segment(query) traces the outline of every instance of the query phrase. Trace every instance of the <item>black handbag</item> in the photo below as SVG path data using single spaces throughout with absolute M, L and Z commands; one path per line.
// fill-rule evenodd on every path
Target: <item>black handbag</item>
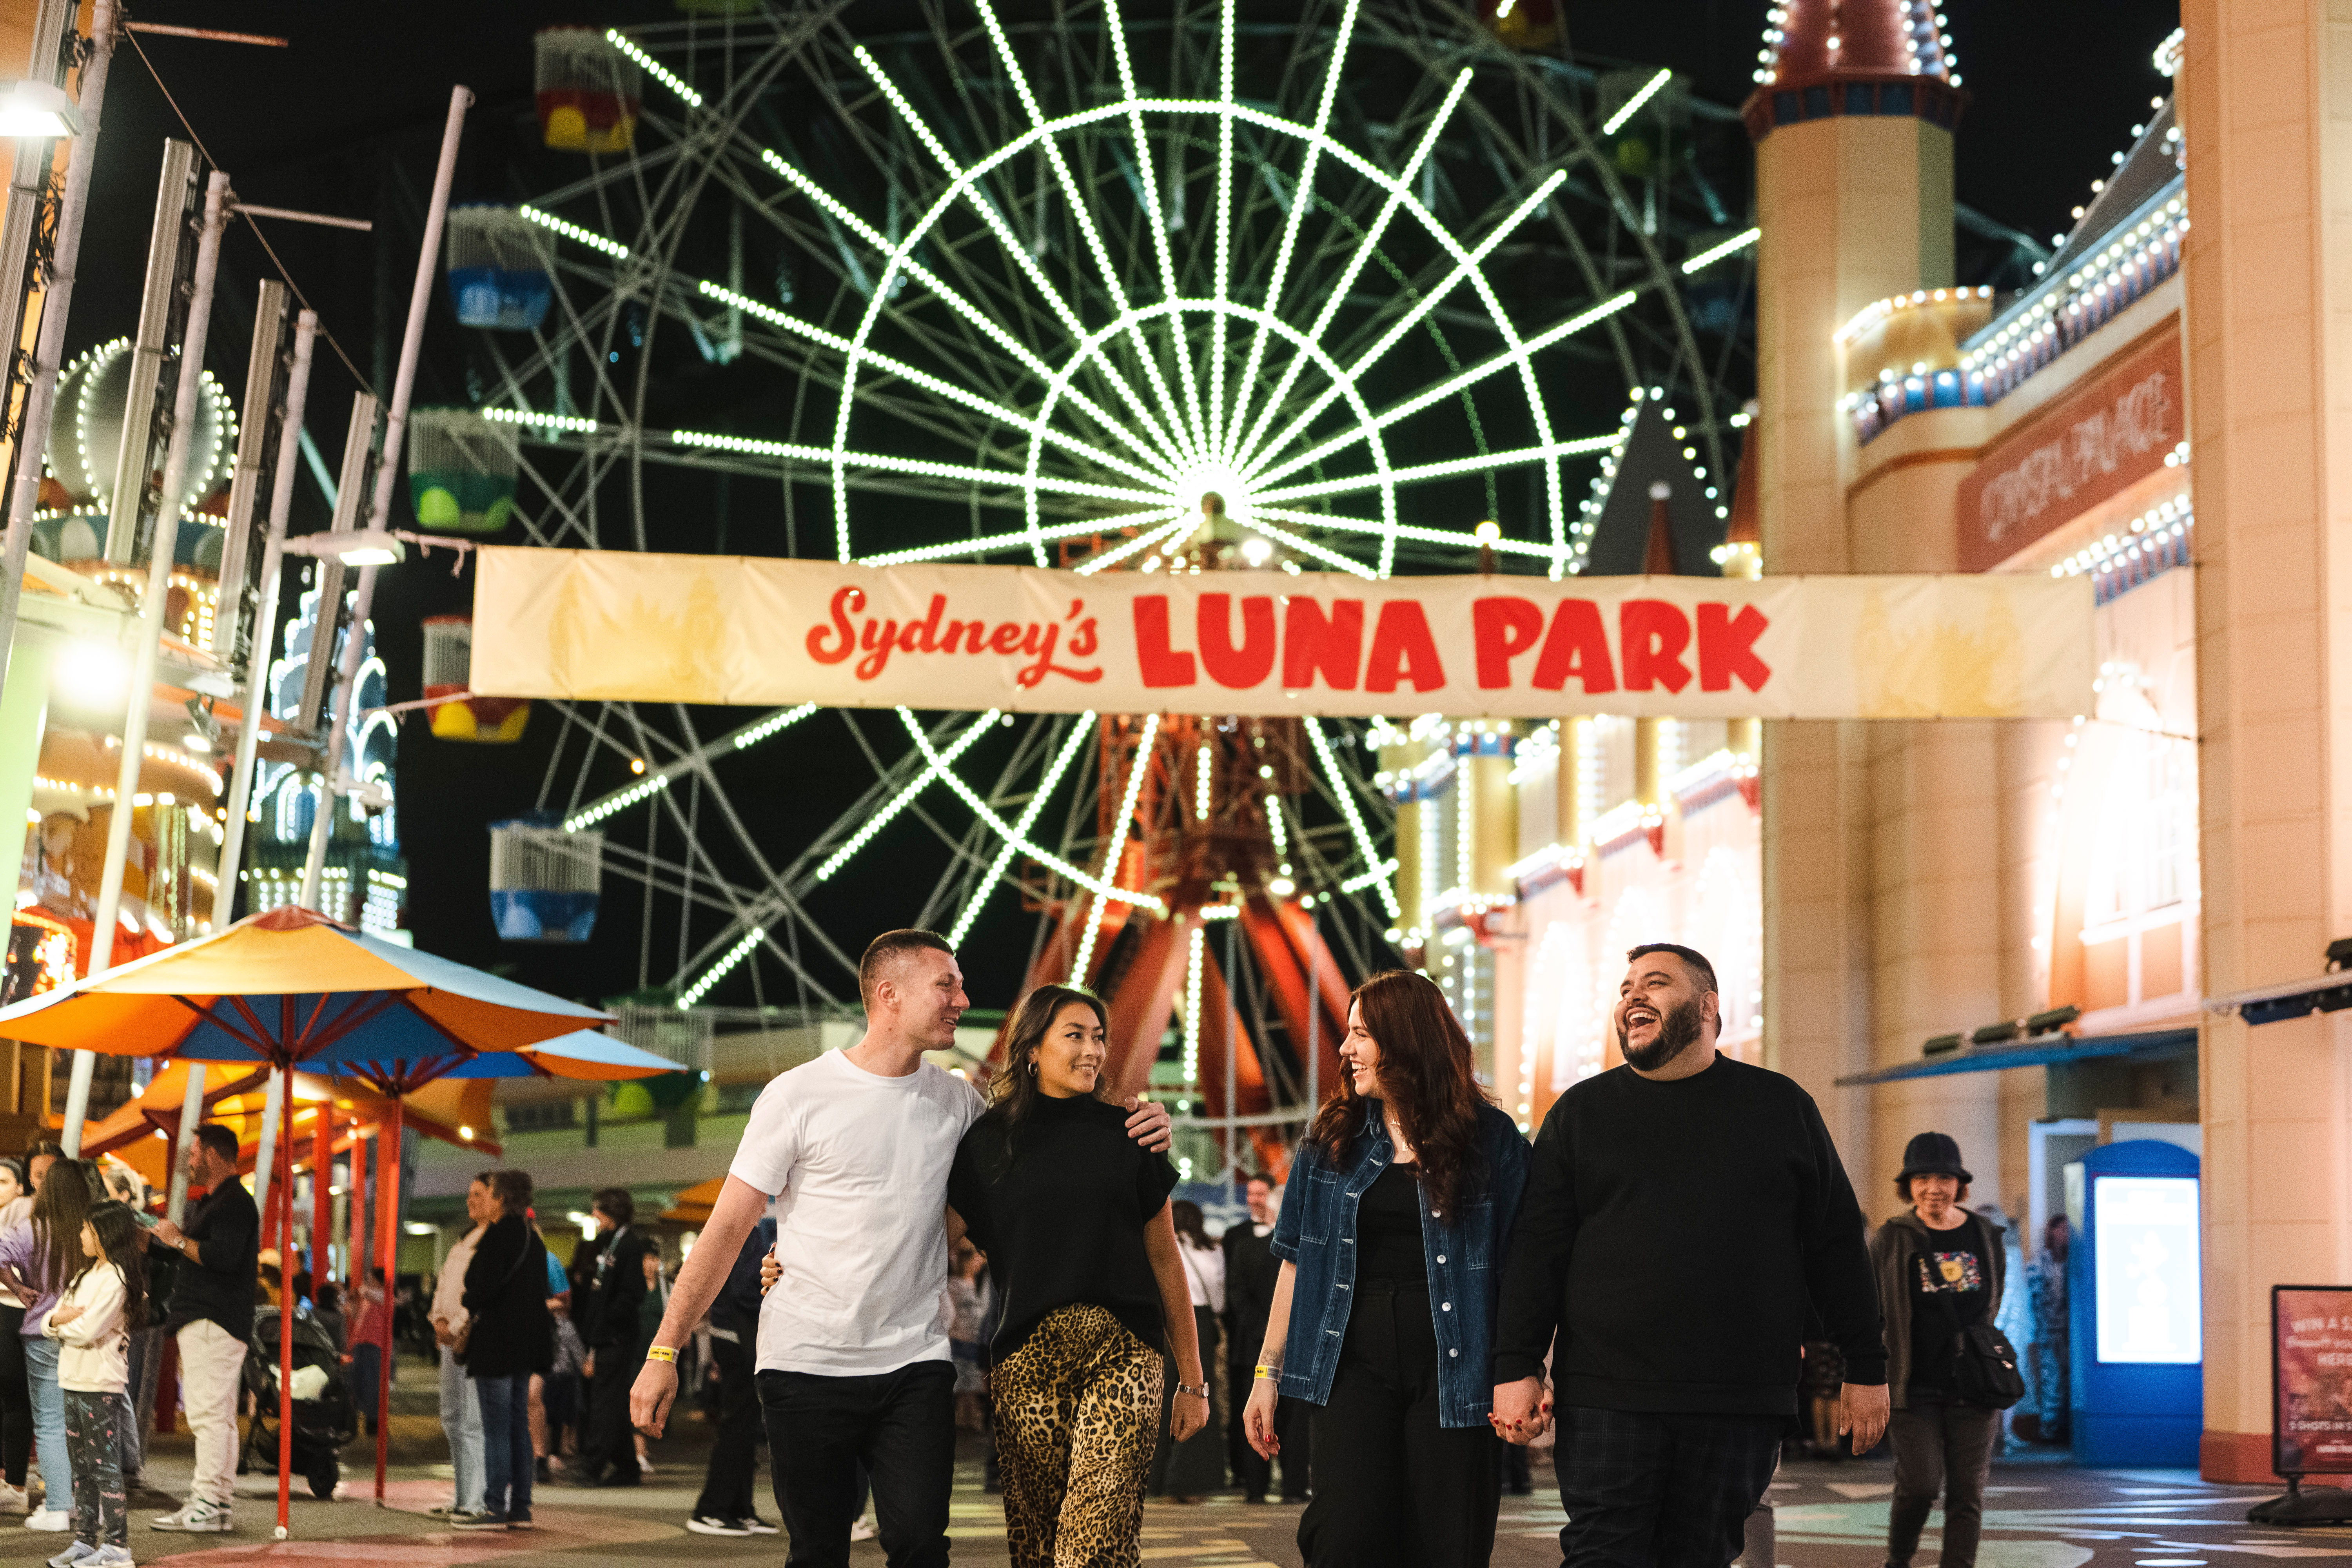
M 1961 1330 L 1956 1338 L 1952 1365 L 1954 1394 L 1960 1402 L 1981 1408 L 2003 1410 L 2019 1404 L 2026 1390 L 2018 1364 L 2018 1353 L 2003 1333 L 1988 1322 Z
M 1985 1409 L 2005 1410 L 2021 1402 L 2025 1390 L 2017 1351 L 2002 1332 L 1989 1321 L 2000 1304 L 1996 1301 L 1988 1304 L 1987 1321 L 1961 1330 L 1954 1342 L 1952 1363 L 1953 1394 L 1960 1402 Z M 1977 1233 L 1989 1256 L 1996 1246 L 1990 1226 L 1977 1215 Z

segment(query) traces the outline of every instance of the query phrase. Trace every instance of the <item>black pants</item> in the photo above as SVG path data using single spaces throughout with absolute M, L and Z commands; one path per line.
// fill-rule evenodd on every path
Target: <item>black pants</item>
M 607 1485 L 637 1485 L 643 1479 L 636 1458 L 634 1430 L 629 1418 L 629 1396 L 643 1359 L 632 1354 L 631 1346 L 599 1346 L 594 1352 L 594 1373 L 587 1385 L 587 1436 L 580 1454 L 583 1479 L 595 1479 L 602 1470 Z
M 1983 1494 L 2000 1424 L 1999 1411 L 1962 1405 L 1915 1399 L 1891 1413 L 1888 1433 L 1894 1454 L 1894 1494 L 1890 1509 L 1887 1562 L 1896 1568 L 1907 1568 L 1939 1492 L 1944 1494 L 1945 1519 L 1940 1556 L 1941 1568 L 1974 1568 L 1980 1532 Z
M 1228 1452 L 1235 1482 L 1249 1498 L 1264 1498 L 1271 1485 L 1274 1462 L 1260 1457 L 1246 1440 L 1245 1406 L 1254 1389 L 1255 1349 L 1248 1359 L 1228 1359 L 1228 1385 L 1232 1405 L 1228 1423 Z M 1277 1398 L 1275 1422 L 1283 1477 L 1283 1500 L 1301 1501 L 1307 1496 L 1311 1450 L 1311 1407 L 1294 1398 Z
M 9 1486 L 25 1487 L 33 1439 L 31 1398 L 20 1328 L 24 1309 L 0 1306 L 0 1475 Z
M 761 1370 L 756 1379 L 769 1440 L 776 1499 L 791 1546 L 785 1568 L 844 1568 L 849 1560 L 849 1531 L 859 1512 L 858 1469 L 862 1463 L 870 1479 L 880 1542 L 889 1568 L 944 1568 L 949 1562 L 947 1530 L 955 1446 L 951 1363 L 920 1362 L 881 1375 L 841 1377 Z
M 1491 1558 L 1499 1495 L 1489 1426 L 1448 1429 L 1439 1425 L 1438 1357 L 1426 1287 L 1417 1282 L 1391 1289 L 1379 1281 L 1358 1281 L 1339 1369 L 1328 1401 L 1312 1417 L 1313 1499 L 1301 1519 L 1297 1541 L 1308 1568 L 1483 1568 Z
M 1565 1568 L 1725 1568 L 1743 1552 L 1747 1521 L 1771 1481 L 1787 1418 L 1780 1415 L 1662 1414 L 1563 1406 L 1554 1458 L 1560 1495 L 1570 1522 L 1559 1531 Z
M 755 1355 L 749 1342 L 723 1340 L 715 1330 L 710 1338 L 711 1353 L 718 1378 L 718 1410 L 715 1439 L 708 1464 L 705 1486 L 693 1511 L 693 1516 L 732 1521 L 754 1515 L 753 1483 L 761 1426 L 760 1397 L 754 1375 Z

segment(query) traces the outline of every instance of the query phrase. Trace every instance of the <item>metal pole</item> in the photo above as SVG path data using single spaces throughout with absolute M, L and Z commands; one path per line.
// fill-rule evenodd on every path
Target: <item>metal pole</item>
M 217 859 L 214 924 L 227 925 L 235 911 L 244 838 L 262 722 L 268 699 L 268 680 L 273 649 L 283 548 L 295 479 L 317 324 L 316 313 L 305 309 L 298 317 L 261 571 L 256 626 L 248 645 L 248 664 L 221 849 Z
M 70 149 L 30 384 L 26 391 L 5 537 L 0 548 L 0 689 L 5 686 L 46 444 L 52 424 L 56 388 L 64 356 L 65 332 L 74 289 L 78 254 L 109 66 L 116 37 L 114 0 L 94 0 L 91 57 L 82 68 L 79 108 L 84 129 Z
M 149 436 L 161 370 L 168 353 L 184 208 L 195 163 L 195 149 L 188 142 L 167 139 L 139 321 L 133 342 L 120 443 L 110 492 L 105 558 L 110 563 L 129 564 L 134 552 L 138 518 L 149 481 Z
M 217 658 L 232 659 L 236 650 L 241 617 L 238 612 L 251 553 L 258 542 L 252 535 L 263 454 L 274 409 L 279 401 L 285 333 L 291 292 L 285 284 L 270 279 L 260 283 L 244 396 L 239 407 L 239 439 L 233 464 L 217 578 L 222 602 L 215 620 L 209 650 Z
M 332 1121 L 333 1105 L 331 1099 L 320 1102 L 315 1112 L 312 1152 L 313 1168 L 312 1217 L 309 1251 L 315 1301 L 319 1288 L 332 1279 L 331 1247 L 333 1231 L 332 1206 L 333 1134 Z
M 1307 986 L 1308 1036 L 1307 1058 L 1307 1106 L 1310 1120 L 1318 1106 L 1320 994 L 1319 990 L 1319 957 L 1321 950 L 1318 910 L 1310 914 L 1310 937 Z
M 271 1073 L 266 1089 L 260 1138 L 257 1147 L 254 1194 L 257 1214 L 261 1216 L 265 1245 L 276 1215 L 269 1204 L 273 1176 L 282 1183 L 285 1177 L 277 1162 L 279 1126 L 288 1115 L 285 1096 L 287 1081 L 284 1072 Z M 285 1264 L 288 1238 L 282 1234 L 276 1238 L 281 1256 L 281 1279 L 289 1279 L 292 1270 Z
M 400 448 L 436 269 L 440 242 L 466 112 L 474 99 L 468 88 L 453 86 L 403 342 L 387 414 L 373 493 L 363 527 L 380 531 L 385 523 L 398 470 Z M 364 636 L 378 568 L 371 565 L 361 569 L 350 628 L 346 636 L 326 743 L 324 775 L 305 865 L 301 899 L 306 907 L 318 910 L 317 895 L 340 785 L 339 776 L 358 673 L 364 658 Z M 322 602 L 320 626 L 331 625 Z
M 182 1065 L 188 1074 L 170 1174 L 167 1202 L 167 1217 L 174 1224 L 180 1223 L 184 1214 L 188 1191 L 187 1155 L 194 1144 L 195 1130 L 203 1121 L 208 1072 L 204 1063 L 183 1060 Z
M 54 163 L 53 141 L 27 137 L 15 142 L 13 177 L 7 190 L 5 216 L 0 216 L 0 277 L 12 280 L 17 288 L 0 317 L 11 329 L 5 341 L 12 345 L 23 342 L 24 313 L 33 308 L 35 279 L 28 268 L 37 220 Z M 25 73 L 26 79 L 57 86 L 63 57 L 62 44 L 74 8 L 65 0 L 39 0 L 34 18 L 31 50 Z
M 285 1107 L 278 1131 L 283 1140 L 280 1162 L 279 1226 L 281 1286 L 278 1308 L 278 1450 L 276 1540 L 286 1540 L 289 1532 L 292 1424 L 291 1366 L 291 1322 L 295 1311 L 292 1183 L 292 1068 L 289 1065 L 273 1077 L 271 1104 Z M 332 1103 L 331 1100 L 320 1107 L 322 1120 Z M 386 1408 L 379 1405 L 380 1429 Z
M 179 492 L 184 489 L 194 433 L 212 295 L 229 193 L 227 174 L 215 170 L 209 179 L 179 372 L 173 433 L 164 467 L 162 504 L 157 516 L 127 696 L 121 761 L 94 924 L 89 974 L 93 979 L 110 967 L 135 801 L 147 732 L 150 706 L 181 510 Z M 74 1054 L 61 1142 L 69 1155 L 79 1153 L 95 1062 L 94 1052 Z
M 396 1252 L 399 1231 L 401 1146 L 404 1117 L 403 1103 L 396 1094 L 390 1099 L 389 1115 L 380 1123 L 377 1170 L 378 1242 L 384 1284 L 386 1318 L 388 1322 L 396 1268 Z M 380 1507 L 384 1501 L 390 1423 L 389 1401 L 393 1367 L 392 1346 L 387 1343 L 380 1355 L 376 1456 L 376 1500 Z

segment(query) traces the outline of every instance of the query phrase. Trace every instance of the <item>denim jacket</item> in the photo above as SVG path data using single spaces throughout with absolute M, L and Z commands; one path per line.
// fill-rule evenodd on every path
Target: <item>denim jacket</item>
M 1320 1405 L 1328 1401 L 1349 1319 L 1355 1279 L 1358 1201 L 1390 1165 L 1395 1153 L 1377 1102 L 1366 1102 L 1364 1129 L 1337 1168 L 1317 1143 L 1302 1141 L 1291 1169 L 1270 1246 L 1276 1257 L 1297 1266 L 1280 1394 Z M 1440 1426 L 1450 1429 L 1485 1426 L 1492 1405 L 1491 1354 L 1505 1247 L 1525 1184 L 1529 1147 L 1509 1117 L 1496 1107 L 1481 1105 L 1479 1116 L 1486 1171 L 1456 1215 L 1421 1214 L 1439 1365 Z

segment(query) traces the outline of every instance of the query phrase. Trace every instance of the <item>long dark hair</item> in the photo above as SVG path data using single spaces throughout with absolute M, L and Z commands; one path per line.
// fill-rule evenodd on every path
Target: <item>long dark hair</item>
M 132 1332 L 146 1327 L 147 1284 L 144 1259 L 144 1237 L 131 1207 L 115 1199 L 93 1205 L 86 1217 L 104 1253 L 104 1261 L 120 1268 L 125 1288 L 124 1327 Z M 99 1258 L 87 1257 L 74 1276 L 75 1283 L 100 1262 Z
M 1178 1236 L 1195 1250 L 1207 1251 L 1215 1249 L 1215 1245 L 1206 1234 L 1203 1212 L 1198 1205 L 1188 1200 L 1179 1199 L 1171 1205 L 1171 1220 Z
M 1478 1130 L 1479 1110 L 1492 1098 L 1477 1081 L 1472 1045 L 1435 983 L 1415 972 L 1391 971 L 1371 976 L 1355 990 L 1349 1002 L 1380 1049 L 1379 1082 L 1408 1141 L 1413 1144 L 1431 1205 L 1441 1214 L 1454 1207 L 1465 1184 L 1485 1175 Z M 1335 1165 L 1342 1164 L 1362 1128 L 1368 1100 L 1356 1093 L 1349 1075 L 1342 1071 L 1338 1087 L 1319 1108 L 1307 1136 Z
M 1018 1127 L 1043 1096 L 1034 1072 L 1033 1057 L 1061 1012 L 1072 1004 L 1088 1006 L 1107 1032 L 1108 1027 L 1108 1011 L 1100 998 L 1087 991 L 1061 985 L 1045 985 L 1034 990 L 1019 1005 L 1009 1027 L 1004 1061 L 988 1081 L 986 1114 L 997 1119 L 1010 1131 Z M 1098 1075 L 1094 1098 L 1102 1099 L 1108 1087 L 1107 1079 Z
M 80 1228 L 93 1208 L 99 1180 L 95 1163 L 60 1157 L 47 1173 L 35 1198 L 31 1215 L 37 1288 L 45 1294 L 58 1294 L 89 1263 L 80 1243 Z

